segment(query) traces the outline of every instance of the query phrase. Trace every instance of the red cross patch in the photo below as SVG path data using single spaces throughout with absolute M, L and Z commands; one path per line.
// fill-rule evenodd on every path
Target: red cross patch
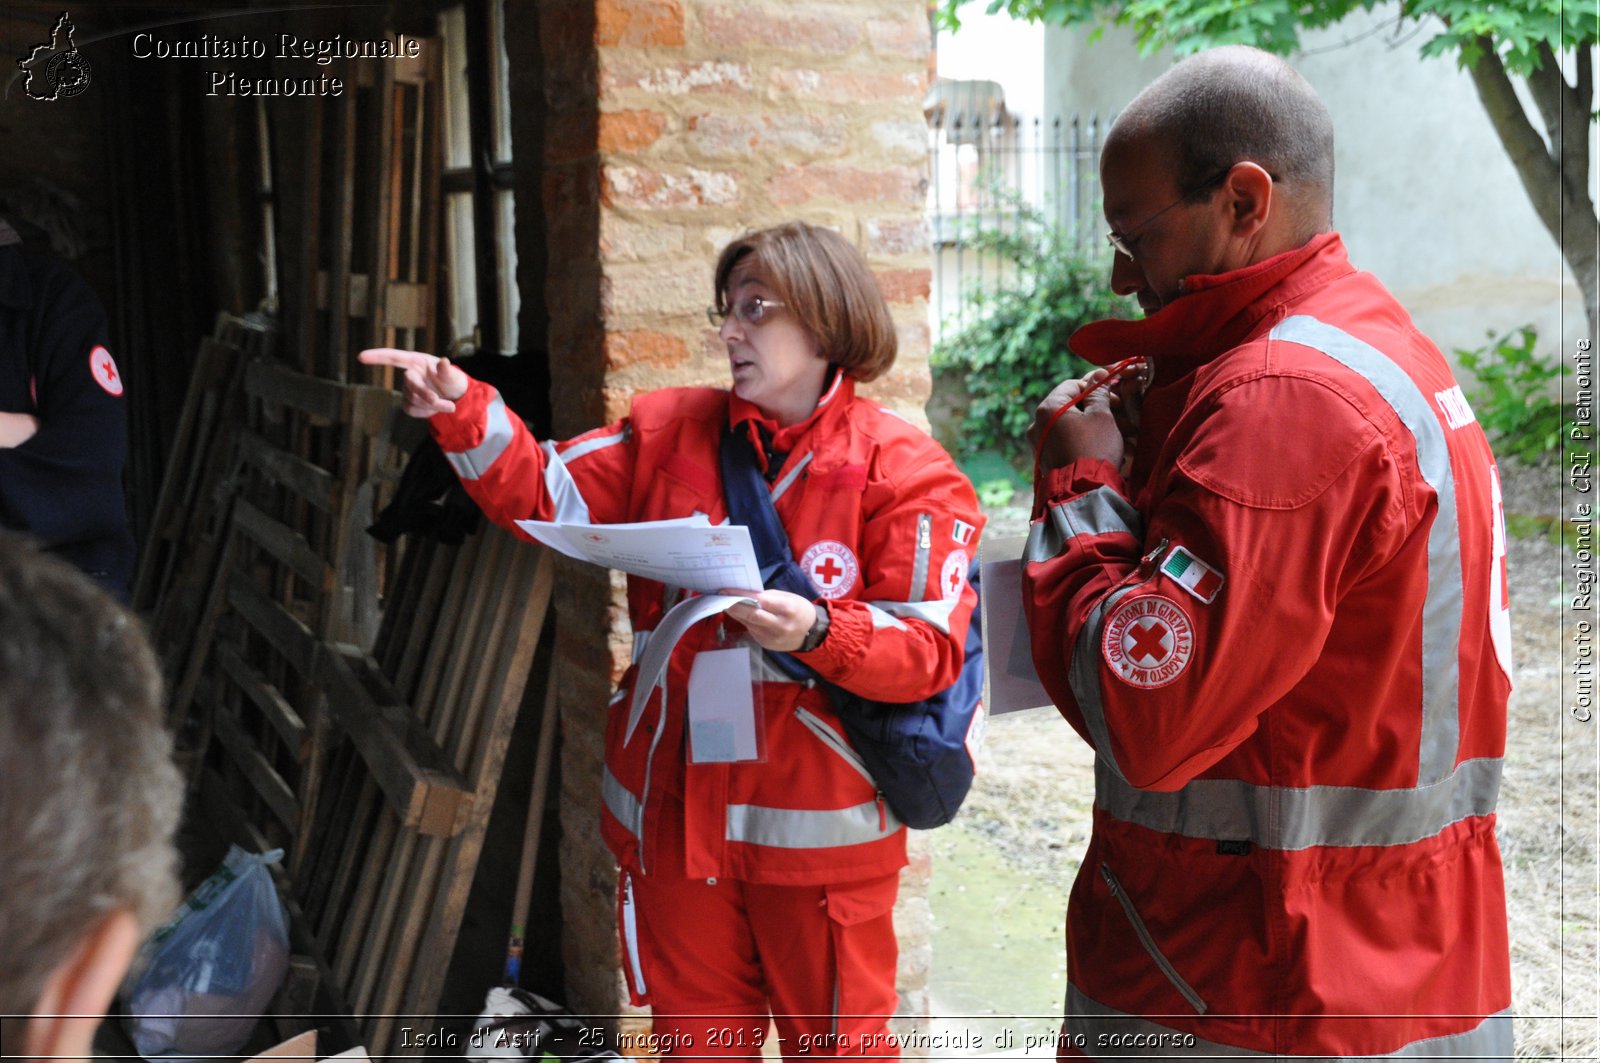
M 1150 689 L 1162 687 L 1177 679 L 1193 656 L 1195 639 L 1192 622 L 1181 606 L 1162 595 L 1144 595 L 1127 601 L 1116 608 L 1105 625 L 1102 641 L 1103 655 L 1112 672 L 1132 686 Z
M 800 558 L 800 566 L 823 598 L 833 599 L 842 597 L 854 587 L 859 575 L 859 565 L 853 552 L 843 543 L 833 540 L 821 540 L 811 545 Z
M 114 396 L 121 396 L 124 392 L 123 380 L 107 347 L 97 345 L 89 353 L 89 363 L 92 376 L 102 389 Z
M 939 587 L 942 597 L 947 600 L 953 599 L 959 596 L 965 583 L 970 564 L 970 559 L 966 552 L 961 550 L 954 550 L 947 557 L 942 567 Z

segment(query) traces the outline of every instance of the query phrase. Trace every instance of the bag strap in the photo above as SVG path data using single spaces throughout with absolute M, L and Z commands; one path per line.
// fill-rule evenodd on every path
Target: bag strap
M 787 534 L 773 505 L 770 490 L 756 463 L 755 454 L 749 440 L 729 427 L 722 436 L 719 452 L 725 501 L 732 521 L 748 527 L 765 587 L 787 591 L 812 600 L 816 591 L 794 561 Z
M 788 591 L 812 601 L 816 590 L 794 560 L 786 532 L 772 502 L 770 490 L 756 463 L 754 452 L 749 440 L 730 427 L 724 430 L 719 449 L 724 497 L 731 521 L 748 527 L 765 588 Z M 787 653 L 767 651 L 766 656 L 786 673 L 797 680 L 821 679 L 814 670 Z

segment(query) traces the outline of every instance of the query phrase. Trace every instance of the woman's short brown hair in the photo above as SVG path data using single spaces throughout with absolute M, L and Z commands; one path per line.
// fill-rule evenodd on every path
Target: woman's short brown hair
M 822 355 L 860 381 L 871 381 L 890 369 L 897 354 L 897 337 L 888 306 L 865 259 L 857 249 L 835 231 L 801 222 L 793 222 L 747 233 L 730 243 L 720 254 L 715 273 L 715 299 L 718 312 L 728 311 L 728 289 L 733 269 L 745 263 L 815 338 Z

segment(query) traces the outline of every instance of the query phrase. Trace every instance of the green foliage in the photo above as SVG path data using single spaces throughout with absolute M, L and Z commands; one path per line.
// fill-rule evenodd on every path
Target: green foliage
M 1381 0 L 990 0 L 988 13 L 1005 12 L 1017 19 L 1067 25 L 1093 25 L 1097 34 L 1107 25 L 1129 26 L 1136 34 L 1141 52 L 1147 55 L 1167 45 L 1181 55 L 1224 44 L 1249 44 L 1284 56 L 1299 48 L 1299 31 L 1329 27 L 1357 10 L 1372 11 Z M 1422 55 L 1431 57 L 1455 51 L 1464 66 L 1476 60 L 1485 41 L 1491 42 L 1511 73 L 1525 75 L 1542 65 L 1541 44 L 1560 50 L 1594 44 L 1600 35 L 1600 15 L 1593 6 L 1562 0 L 1405 0 L 1401 7 L 1401 21 L 1425 22 L 1438 31 L 1421 46 Z M 957 11 L 972 0 L 939 0 L 938 19 L 942 28 L 955 29 L 961 25 Z
M 965 453 L 958 461 L 960 469 L 974 485 L 979 502 L 986 510 L 1009 505 L 1016 492 L 1027 485 L 1006 456 L 990 449 L 973 453 Z
M 1006 455 L 1018 469 L 1032 466 L 1024 436 L 1037 405 L 1059 381 L 1088 372 L 1089 364 L 1069 353 L 1067 339 L 1078 326 L 1104 317 L 1127 316 L 1127 301 L 1114 296 L 1109 289 L 1109 262 L 1086 259 L 1075 250 L 1070 235 L 1045 221 L 1037 212 L 1019 203 L 1017 231 L 981 233 L 973 243 L 978 252 L 1003 260 L 1016 281 L 999 292 L 977 292 L 968 299 L 968 324 L 936 345 L 931 357 L 936 387 L 963 389 L 968 402 L 961 424 L 957 453 L 968 459 L 986 450 Z
M 1569 372 L 1563 364 L 1550 365 L 1536 353 L 1537 330 L 1530 324 L 1496 338 L 1492 334 L 1489 344 L 1480 349 L 1455 350 L 1460 364 L 1477 378 L 1477 386 L 1468 394 L 1474 413 L 1501 456 L 1514 456 L 1531 465 L 1557 454 L 1593 449 L 1591 430 L 1577 426 L 1574 407 L 1563 403 L 1558 383 Z

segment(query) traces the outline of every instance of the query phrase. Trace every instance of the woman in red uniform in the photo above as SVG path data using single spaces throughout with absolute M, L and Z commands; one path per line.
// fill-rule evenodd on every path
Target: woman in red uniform
M 403 368 L 408 412 L 424 418 L 473 497 L 491 518 L 510 528 L 520 518 L 604 524 L 708 515 L 714 523 L 727 519 L 718 454 L 724 432 L 754 450 L 796 559 L 816 587 L 812 598 L 772 589 L 690 628 L 673 650 L 664 679 L 633 726 L 627 719 L 638 668 L 629 669 L 608 718 L 601 831 L 620 864 L 619 923 L 633 1000 L 653 1005 L 655 1039 L 675 1056 L 752 1055 L 774 1017 L 785 1056 L 898 1056 L 885 1024 L 896 1008 L 896 945 L 891 914 L 905 857 L 905 833 L 855 752 L 824 689 L 793 681 L 765 656 L 767 650 L 793 653 L 828 681 L 867 698 L 914 701 L 950 685 L 959 674 L 974 595 L 965 578 L 982 522 L 972 488 L 938 444 L 897 415 L 855 394 L 856 383 L 881 376 L 894 361 L 897 341 L 888 308 L 860 252 L 833 231 L 792 223 L 745 235 L 724 249 L 716 266 L 712 318 L 727 349 L 732 389 L 668 389 L 636 397 L 627 418 L 562 443 L 538 443 L 490 388 L 435 356 L 387 349 L 363 352 L 363 362 Z M 702 653 L 736 644 L 751 643 L 763 760 L 696 762 L 685 724 L 691 679 Z M 649 580 L 629 578 L 628 595 L 637 662 L 662 616 L 684 594 Z

